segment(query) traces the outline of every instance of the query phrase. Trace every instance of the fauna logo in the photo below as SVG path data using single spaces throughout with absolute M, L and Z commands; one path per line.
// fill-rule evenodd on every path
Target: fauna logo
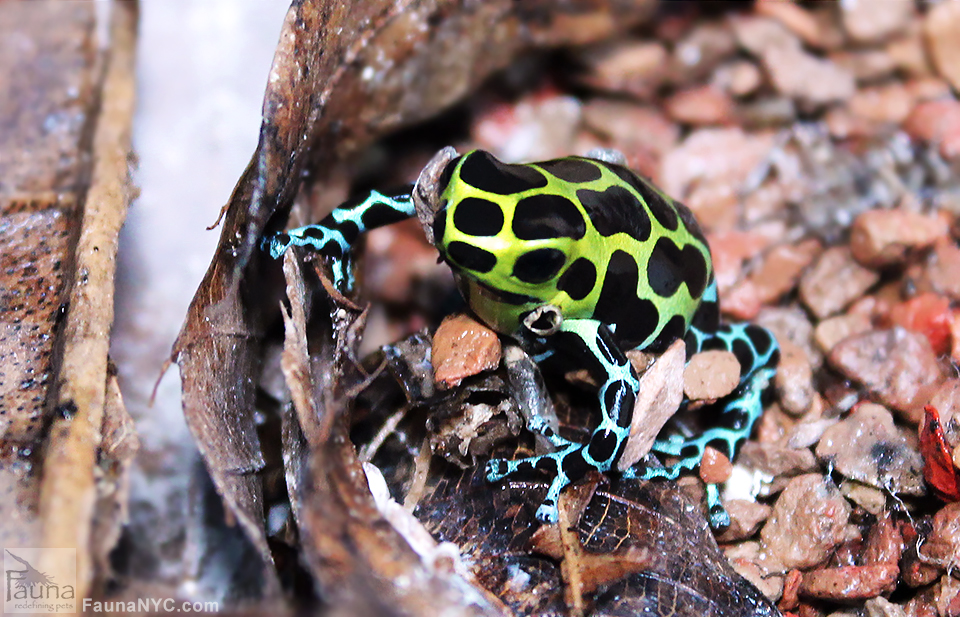
M 76 549 L 66 549 L 14 548 L 4 550 L 3 559 L 3 605 L 5 614 L 18 613 L 22 614 L 39 613 L 51 614 L 76 612 L 75 586 L 76 582 Z M 50 572 L 40 570 L 41 562 L 53 568 Z

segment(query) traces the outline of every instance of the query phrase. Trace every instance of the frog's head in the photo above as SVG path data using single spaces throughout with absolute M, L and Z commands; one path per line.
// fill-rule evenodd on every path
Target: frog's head
M 477 316 L 494 329 L 504 333 L 515 332 L 523 315 L 540 306 L 551 303 L 558 295 L 558 279 L 576 257 L 573 253 L 578 240 L 587 232 L 583 215 L 573 202 L 563 195 L 556 178 L 542 171 L 539 164 L 504 164 L 487 152 L 475 150 L 451 161 L 442 174 L 438 188 L 441 206 L 434 219 L 434 241 L 443 258 L 456 274 L 466 300 Z

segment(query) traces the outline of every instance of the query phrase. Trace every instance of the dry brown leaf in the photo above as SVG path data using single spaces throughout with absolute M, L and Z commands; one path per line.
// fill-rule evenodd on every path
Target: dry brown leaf
M 5 307 L 0 338 L 0 391 L 3 408 L 14 410 L 0 427 L 2 441 L 0 538 L 5 546 L 72 547 L 77 548 L 76 598 L 89 596 L 95 572 L 116 540 L 123 513 L 127 468 L 136 446 L 114 380 L 108 377 L 109 332 L 113 317 L 113 284 L 118 233 L 132 195 L 128 175 L 134 92 L 133 66 L 136 37 L 136 4 L 112 1 L 97 11 L 92 3 L 8 2 L 0 13 L 0 66 L 9 80 L 0 101 L 0 116 L 17 119 L 0 127 L 0 151 L 14 157 L 0 156 L 0 209 L 5 279 L 2 283 Z M 35 566 L 56 580 L 67 580 L 72 568 L 57 555 L 45 552 Z M 109 469 L 110 478 L 103 477 L 100 462 Z

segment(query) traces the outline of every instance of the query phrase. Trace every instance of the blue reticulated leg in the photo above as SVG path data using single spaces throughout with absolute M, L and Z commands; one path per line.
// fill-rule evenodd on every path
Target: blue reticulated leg
M 639 385 L 637 377 L 629 361 L 616 344 L 608 327 L 598 321 L 586 319 L 563 320 L 557 332 L 549 337 L 550 344 L 557 352 L 573 356 L 578 366 L 584 366 L 602 383 L 599 393 L 602 416 L 601 423 L 593 432 L 589 441 L 584 444 L 572 443 L 556 434 L 545 422 L 529 422 L 530 426 L 557 446 L 559 450 L 547 454 L 516 460 L 494 459 L 488 462 L 486 470 L 488 482 L 496 482 L 515 474 L 540 470 L 551 476 L 552 480 L 546 496 L 535 515 L 540 522 L 553 523 L 558 519 L 557 504 L 561 490 L 593 469 L 603 473 L 610 470 L 619 458 L 629 434 L 634 403 Z
M 401 190 L 387 194 L 372 190 L 364 197 L 344 202 L 317 224 L 309 225 L 264 237 L 260 247 L 277 260 L 291 246 L 309 247 L 334 260 L 333 267 L 334 284 L 340 289 L 350 289 L 354 285 L 350 265 L 350 250 L 359 235 L 374 228 L 402 221 L 416 214 L 411 192 L 412 184 Z
M 735 354 L 741 366 L 741 383 L 733 393 L 702 409 L 699 413 L 716 413 L 716 418 L 711 418 L 711 428 L 693 437 L 671 435 L 654 443 L 653 452 L 680 458 L 677 462 L 666 468 L 648 467 L 641 473 L 631 469 L 629 475 L 643 479 L 660 478 L 675 479 L 682 471 L 694 469 L 701 461 L 704 449 L 708 445 L 718 448 L 732 460 L 738 448 L 750 435 L 754 425 L 763 412 L 762 396 L 772 380 L 779 357 L 779 348 L 772 334 L 764 328 L 751 324 L 723 325 L 710 334 L 691 326 L 685 338 L 688 358 L 699 351 L 726 350 Z M 729 518 L 720 501 L 716 485 L 707 485 L 707 503 L 711 525 L 715 528 L 729 526 Z

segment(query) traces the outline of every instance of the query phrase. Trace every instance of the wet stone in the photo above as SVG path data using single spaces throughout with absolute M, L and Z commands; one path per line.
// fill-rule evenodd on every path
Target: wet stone
M 781 351 L 781 358 L 774 381 L 782 409 L 790 415 L 799 416 L 806 412 L 811 406 L 815 392 L 813 380 L 813 370 L 809 359 L 803 349 L 786 339 L 780 343 Z
M 814 330 L 814 337 L 817 344 L 823 352 L 828 353 L 840 342 L 852 336 L 869 331 L 872 327 L 872 322 L 869 316 L 859 313 L 849 313 L 829 318 L 819 322 Z
M 876 268 L 901 263 L 907 258 L 908 251 L 923 249 L 933 245 L 936 240 L 947 235 L 948 227 L 943 217 L 936 215 L 926 215 L 900 208 L 886 210 L 872 210 L 863 213 L 856 218 L 852 226 L 850 242 L 852 254 L 859 263 L 869 267 Z
M 898 566 L 894 564 L 878 564 L 863 566 L 851 566 L 836 568 L 824 568 L 804 573 L 800 589 L 801 596 L 834 601 L 850 601 L 874 598 L 883 593 L 889 593 L 895 588 L 899 572 Z
M 759 530 L 760 526 L 769 516 L 772 511 L 771 506 L 744 499 L 731 499 L 723 502 L 731 520 L 731 525 L 717 538 L 719 542 L 731 542 L 748 538 L 752 536 Z
M 761 539 L 766 551 L 770 553 L 787 568 L 808 568 L 824 562 L 836 547 L 844 541 L 851 508 L 838 489 L 830 480 L 818 474 L 807 474 L 792 479 L 777 500 L 770 517 L 761 531 Z
M 924 30 L 929 51 L 935 66 L 939 74 L 949 81 L 954 89 L 960 89 L 960 38 L 956 37 L 960 29 L 960 6 L 953 2 L 944 2 L 933 6 L 927 15 L 924 24 Z
M 825 250 L 813 266 L 805 273 L 800 282 L 800 295 L 803 302 L 818 318 L 822 319 L 837 313 L 861 296 L 879 280 L 879 275 L 856 262 L 850 249 L 844 246 L 837 246 Z
M 924 495 L 925 491 L 922 472 L 923 462 L 920 455 L 895 426 L 892 414 L 882 406 L 871 403 L 864 403 L 857 406 L 848 417 L 825 431 L 816 449 L 817 457 L 846 477 L 899 494 Z
M 905 2 L 879 2 L 859 1 L 840 3 L 842 22 L 843 26 L 848 35 L 857 42 L 861 43 L 880 42 L 892 35 L 899 33 L 907 27 L 914 15 L 913 3 Z
M 501 345 L 497 334 L 465 314 L 459 314 L 445 318 L 434 336 L 434 343 L 432 353 L 435 380 L 441 388 L 450 388 L 459 384 L 464 378 L 495 368 L 499 365 L 501 354 Z
M 897 328 L 886 330 L 874 330 L 860 335 L 849 337 L 835 346 L 828 357 L 830 364 L 846 376 L 864 385 L 884 404 L 900 412 L 908 422 L 917 424 L 922 416 L 922 407 L 934 393 L 943 379 L 937 359 L 928 340 L 924 335 Z

